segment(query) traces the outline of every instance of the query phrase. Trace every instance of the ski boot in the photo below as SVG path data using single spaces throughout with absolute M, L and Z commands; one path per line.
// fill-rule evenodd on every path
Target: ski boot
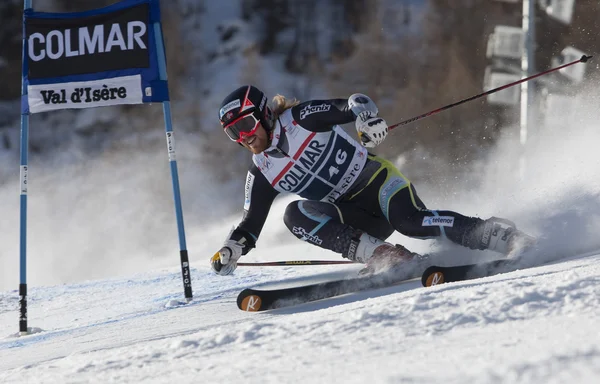
M 359 238 L 353 238 L 350 245 L 348 253 L 346 257 L 354 261 L 362 263 L 367 265 L 363 269 L 359 271 L 359 275 L 364 276 L 387 271 L 393 268 L 407 266 L 416 258 L 420 258 L 422 256 L 410 251 L 401 245 L 393 245 L 362 232 Z
M 508 220 L 492 217 L 484 222 L 482 229 L 481 241 L 482 245 L 482 249 L 487 249 L 498 252 L 504 255 L 508 258 L 516 258 L 535 246 L 537 242 L 535 238 L 517 229 L 515 224 Z

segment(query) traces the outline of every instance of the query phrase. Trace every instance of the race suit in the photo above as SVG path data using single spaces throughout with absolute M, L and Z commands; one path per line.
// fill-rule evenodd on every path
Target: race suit
M 283 222 L 295 236 L 305 241 L 346 256 L 350 243 L 364 232 L 383 240 L 387 239 L 395 230 L 410 237 L 421 238 L 445 237 L 467 247 L 484 249 L 479 240 L 481 236 L 475 228 L 480 227 L 483 220 L 448 211 L 428 211 L 410 181 L 389 162 L 372 154 L 343 130 L 339 125 L 356 121 L 356 115 L 348 108 L 348 99 L 309 100 L 284 111 L 277 119 L 273 128 L 271 146 L 262 153 L 253 155 L 253 163 L 248 172 L 245 185 L 244 215 L 242 221 L 230 235 L 230 239 L 243 243 L 245 254 L 255 246 L 275 197 L 280 193 L 293 193 L 303 198 L 287 205 Z

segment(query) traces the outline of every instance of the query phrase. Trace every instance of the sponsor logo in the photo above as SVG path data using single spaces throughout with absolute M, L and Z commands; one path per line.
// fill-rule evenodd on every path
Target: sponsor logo
M 289 124 L 284 127 L 283 128 L 284 133 L 285 132 L 288 137 L 292 138 L 296 138 L 299 132 L 299 130 L 296 124 L 293 124 L 296 122 L 292 122 L 292 123 L 290 126 Z
M 484 229 L 482 239 L 482 243 L 487 246 L 488 244 L 489 246 L 490 237 L 494 224 L 492 223 L 487 222 L 484 227 Z
M 176 161 L 175 144 L 174 133 L 172 132 L 167 132 L 166 135 L 168 150 L 169 161 Z
M 190 278 L 189 263 L 187 262 L 183 262 L 182 264 L 184 280 L 183 281 L 186 286 L 188 286 L 190 283 Z
M 382 188 L 379 199 L 381 210 L 385 217 L 389 217 L 389 202 L 394 192 L 396 192 L 406 183 L 403 179 L 399 178 L 395 178 Z
M 322 144 L 317 140 L 312 140 L 299 158 L 290 169 L 277 184 L 283 191 L 292 192 L 302 181 L 304 179 L 323 153 L 326 144 Z
M 433 274 L 429 275 L 429 276 L 426 281 L 426 286 L 433 286 L 444 283 L 444 277 L 442 273 L 440 272 L 434 272 Z
M 257 165 L 262 172 L 265 172 L 269 170 L 273 165 L 269 158 L 265 156 L 257 156 L 258 162 L 259 164 Z
M 454 223 L 454 217 L 450 216 L 427 216 L 423 218 L 422 226 L 436 226 L 453 227 Z
M 250 295 L 242 300 L 242 306 L 243 310 L 248 311 L 254 312 L 259 310 L 261 306 L 262 301 L 260 297 L 255 295 Z
M 33 85 L 28 85 L 28 99 L 31 113 L 41 112 L 51 110 L 70 108 L 85 108 L 114 105 L 123 104 L 142 104 L 141 75 L 135 75 L 94 81 L 53 84 Z
M 241 104 L 239 99 L 232 101 L 227 104 L 221 108 L 219 113 L 221 118 L 228 112 L 236 108 L 240 108 Z M 227 115 L 227 119 L 231 119 L 232 113 Z
M 150 64 L 149 46 L 151 30 L 149 22 L 149 4 L 140 4 L 132 7 L 100 15 L 87 16 L 83 14 L 76 18 L 64 18 L 50 19 L 34 17 L 28 19 L 25 25 L 26 51 L 29 79 L 49 78 L 123 70 L 133 68 L 149 68 Z
M 98 54 L 115 50 L 126 51 L 137 49 L 148 50 L 144 38 L 147 32 L 146 24 L 141 21 L 129 21 L 122 29 L 120 24 L 114 22 L 110 27 L 105 25 L 85 26 L 76 29 L 52 30 L 45 35 L 39 32 L 32 33 L 28 39 L 28 54 L 30 59 L 37 62 L 47 59 L 55 60 L 65 57 L 72 57 Z
M 292 192 L 302 181 L 308 174 L 307 170 L 306 170 L 301 167 L 294 165 L 283 177 L 277 184 L 280 189 L 287 192 Z
M 245 185 L 245 193 L 244 210 L 249 210 L 251 203 L 251 193 L 255 177 L 252 173 L 248 173 Z
M 22 310 L 20 313 L 19 320 L 22 321 L 27 321 L 28 316 L 26 304 L 26 291 L 22 291 L 20 288 L 19 302 Z
M 28 186 L 27 188 L 28 180 L 28 166 L 26 165 L 21 165 L 20 168 L 21 189 L 21 195 L 26 195 L 28 191 Z
M 302 236 L 303 240 L 307 240 L 315 244 L 320 245 L 322 244 L 322 240 L 318 236 L 307 233 L 305 229 L 301 227 L 298 227 L 294 226 L 292 230 L 293 233 L 297 235 Z
M 353 239 L 350 244 L 347 256 L 348 259 L 351 260 L 356 261 L 356 255 L 358 243 L 358 241 Z
M 307 116 L 316 113 L 325 112 L 329 111 L 331 106 L 328 104 L 319 104 L 321 105 L 317 105 L 313 106 L 309 105 L 303 108 L 300 112 L 300 119 L 302 120 Z
M 362 111 L 367 113 L 360 113 L 358 117 L 362 122 L 365 122 L 372 118 L 370 111 Z M 372 126 L 372 123 L 370 123 L 369 126 Z
M 249 99 L 245 99 L 244 104 L 241 109 L 241 111 L 244 111 L 251 108 L 255 108 L 255 106 Z
M 405 183 L 405 181 L 399 178 L 397 178 L 393 180 L 381 191 L 381 197 L 380 199 L 383 203 L 384 201 L 387 205 L 387 198 L 388 200 L 390 194 L 394 191 L 401 185 Z
M 261 101 L 261 103 L 259 107 L 259 110 L 262 111 L 264 107 L 267 100 L 267 99 L 266 95 L 263 95 L 263 97 Z

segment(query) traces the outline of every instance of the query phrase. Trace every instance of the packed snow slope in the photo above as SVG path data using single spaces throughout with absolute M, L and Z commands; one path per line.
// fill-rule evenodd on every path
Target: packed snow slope
M 101 280 L 61 286 L 34 288 L 31 293 L 30 324 L 42 332 L 20 337 L 14 335 L 17 328 L 16 292 L 7 292 L 0 294 L 0 324 L 4 334 L 0 342 L 0 383 L 72 383 L 93 382 L 146 383 L 193 382 L 222 383 L 342 382 L 487 383 L 596 383 L 600 377 L 600 335 L 597 326 L 600 321 L 600 254 L 592 253 L 562 262 L 473 281 L 423 288 L 416 280 L 391 288 L 359 293 L 264 313 L 249 313 L 238 310 L 235 303 L 236 294 L 243 288 L 282 279 L 296 283 L 336 277 L 354 273 L 356 267 L 298 267 L 239 269 L 235 277 L 216 277 L 204 266 L 194 269 L 195 299 L 191 304 L 178 306 L 181 295 L 178 270 L 139 274 L 128 279 Z M 287 247 L 271 255 L 301 256 L 307 249 L 303 245 Z

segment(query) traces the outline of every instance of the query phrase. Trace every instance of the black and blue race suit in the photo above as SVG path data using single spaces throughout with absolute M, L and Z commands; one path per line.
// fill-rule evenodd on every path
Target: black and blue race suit
M 416 238 L 446 237 L 452 241 L 473 248 L 481 248 L 472 234 L 474 228 L 484 221 L 480 219 L 464 216 L 455 212 L 427 210 L 410 181 L 388 161 L 368 153 L 366 149 L 343 130 L 339 125 L 356 121 L 356 117 L 349 108 L 347 99 L 309 100 L 284 111 L 277 119 L 272 132 L 271 146 L 263 152 L 253 156 L 253 163 L 248 172 L 245 185 L 244 215 L 242 221 L 229 237 L 244 244 L 244 254 L 254 247 L 263 227 L 274 199 L 280 193 L 295 193 L 303 199 L 289 203 L 284 216 L 284 223 L 296 237 L 346 256 L 351 240 L 363 232 L 384 240 L 395 231 Z

